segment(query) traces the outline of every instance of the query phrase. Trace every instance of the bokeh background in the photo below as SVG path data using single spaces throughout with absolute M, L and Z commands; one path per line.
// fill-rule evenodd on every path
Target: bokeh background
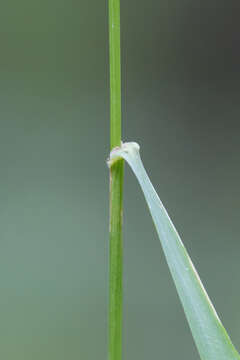
M 108 189 L 108 170 L 105 163 L 109 150 L 109 99 L 107 1 L 36 0 L 2 0 L 0 7 L 0 167 L 0 357 L 7 360 L 26 360 L 107 359 Z M 239 136 L 240 96 L 240 7 L 236 1 L 121 0 L 122 30 L 123 128 L 123 139 L 138 141 L 141 146 L 144 163 L 156 188 L 169 212 L 234 343 L 240 350 L 240 310 L 239 258 L 240 250 L 239 222 L 240 194 Z M 124 314 L 123 351 L 125 360 L 174 359 L 195 360 L 199 359 L 144 200 L 134 177 L 126 166 L 124 205 Z

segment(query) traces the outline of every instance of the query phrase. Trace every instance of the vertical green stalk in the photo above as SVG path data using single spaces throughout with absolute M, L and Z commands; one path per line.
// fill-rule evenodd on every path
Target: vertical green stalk
M 123 161 L 120 161 L 111 167 L 110 172 L 110 243 L 109 292 L 109 360 L 121 360 L 122 356 L 122 199 L 123 177 Z M 109 46 L 110 68 L 110 143 L 111 149 L 121 144 L 121 66 L 120 43 L 120 0 L 109 0 Z

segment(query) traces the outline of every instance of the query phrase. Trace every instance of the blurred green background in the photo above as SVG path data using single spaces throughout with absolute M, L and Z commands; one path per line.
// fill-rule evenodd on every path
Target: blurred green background
M 1 41 L 0 64 L 0 161 L 1 167 L 0 192 L 0 357 L 9 360 L 26 360 L 107 359 L 108 187 L 108 170 L 105 163 L 109 150 L 109 99 L 107 1 L 25 0 L 2 0 L 0 7 L 0 35 Z M 144 163 L 156 188 L 168 210 L 235 345 L 240 349 L 239 219 L 240 197 L 239 133 L 240 53 L 240 17 L 239 4 L 234 1 L 130 1 L 122 0 L 123 140 L 140 142 Z M 136 180 L 126 166 L 126 177 L 124 201 L 124 360 L 173 359 L 195 360 L 199 359 L 154 229 Z

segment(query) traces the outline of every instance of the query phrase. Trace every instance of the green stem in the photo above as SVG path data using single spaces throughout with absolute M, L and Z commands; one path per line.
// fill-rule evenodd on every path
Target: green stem
M 123 161 L 120 161 L 110 168 L 110 248 L 109 301 L 109 360 L 121 360 L 122 356 L 122 206 L 123 172 Z M 110 68 L 110 116 L 111 120 L 110 125 L 110 143 L 111 149 L 121 144 L 121 67 L 120 44 L 120 0 L 109 0 L 109 46 Z

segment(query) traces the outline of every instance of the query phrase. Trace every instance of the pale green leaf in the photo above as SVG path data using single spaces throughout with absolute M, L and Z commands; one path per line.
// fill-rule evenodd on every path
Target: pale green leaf
M 110 154 L 109 165 L 111 167 L 113 163 L 122 158 L 126 160 L 135 174 L 143 192 L 157 231 L 171 273 L 186 315 L 193 337 L 202 360 L 240 360 L 240 356 L 234 347 L 213 306 L 192 263 L 192 262 L 173 224 L 156 192 L 146 172 L 141 160 L 139 152 L 139 145 L 135 143 L 123 143 L 121 146 L 113 149 Z

